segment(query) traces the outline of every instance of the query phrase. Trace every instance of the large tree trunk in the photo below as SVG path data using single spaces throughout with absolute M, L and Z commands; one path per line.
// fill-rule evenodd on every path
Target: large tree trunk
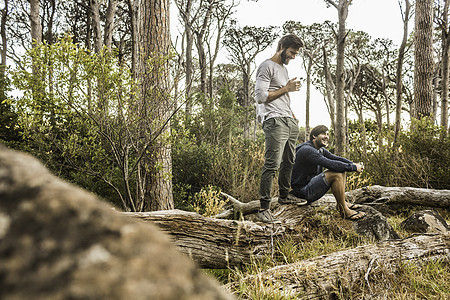
M 169 91 L 169 63 L 168 59 L 170 46 L 169 0 L 141 0 L 139 8 L 138 33 L 139 45 L 141 50 L 139 54 L 139 78 L 141 86 L 141 117 L 143 122 L 141 127 L 142 133 L 146 136 L 159 136 L 147 149 L 140 170 L 145 173 L 141 175 L 146 179 L 144 195 L 145 205 L 143 209 L 151 211 L 173 209 L 172 183 L 171 176 L 172 167 L 170 142 L 164 140 L 170 129 L 168 120 L 171 110 L 171 99 Z
M 420 119 L 431 115 L 433 90 L 432 81 L 434 68 L 433 67 L 433 0 L 417 0 L 416 3 L 415 28 L 415 52 L 414 89 L 415 112 L 413 117 Z
M 450 233 L 439 235 L 421 235 L 401 240 L 372 244 L 320 256 L 286 265 L 278 266 L 258 274 L 248 276 L 239 281 L 226 285 L 230 290 L 238 290 L 241 284 L 250 284 L 277 290 L 283 295 L 303 299 L 327 299 L 334 292 L 338 292 L 342 282 L 356 283 L 366 282 L 370 287 L 379 284 L 379 277 L 370 275 L 381 270 L 388 270 L 393 273 L 404 264 L 422 265 L 423 261 L 442 259 L 446 261 L 450 260 Z

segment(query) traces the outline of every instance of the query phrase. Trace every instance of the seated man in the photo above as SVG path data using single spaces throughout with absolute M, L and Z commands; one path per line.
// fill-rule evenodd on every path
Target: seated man
M 319 199 L 331 188 L 332 192 L 336 199 L 337 203 L 337 208 L 344 219 L 357 220 L 362 218 L 367 214 L 353 210 L 362 206 L 355 204 L 350 204 L 345 201 L 345 194 L 346 172 L 356 171 L 361 173 L 364 168 L 363 163 L 355 163 L 345 158 L 334 155 L 325 149 L 328 145 L 329 141 L 328 128 L 322 124 L 312 129 L 310 136 L 310 140 L 301 144 L 296 147 L 296 157 L 292 172 L 291 185 L 292 189 L 291 193 L 296 197 L 305 199 L 310 203 Z M 324 166 L 329 170 L 323 171 Z

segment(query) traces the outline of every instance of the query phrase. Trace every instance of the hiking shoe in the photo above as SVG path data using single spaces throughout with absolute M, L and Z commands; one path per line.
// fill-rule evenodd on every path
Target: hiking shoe
M 285 205 L 283 204 L 295 204 L 300 206 L 305 205 L 308 203 L 307 200 L 303 199 L 297 197 L 292 194 L 290 194 L 285 198 L 283 198 L 279 197 L 278 200 L 279 204 Z
M 258 218 L 261 222 L 266 223 L 280 223 L 280 221 L 276 220 L 273 216 L 269 208 L 264 210 L 260 210 L 257 215 Z

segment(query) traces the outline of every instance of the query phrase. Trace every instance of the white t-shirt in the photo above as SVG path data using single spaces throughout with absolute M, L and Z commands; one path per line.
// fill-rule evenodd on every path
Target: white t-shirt
M 275 62 L 270 59 L 267 59 L 258 67 L 256 75 L 255 91 L 256 109 L 256 113 L 259 121 L 262 122 L 270 118 L 277 117 L 289 117 L 293 118 L 293 114 L 290 105 L 290 100 L 289 93 L 284 94 L 278 98 L 268 103 L 265 101 L 267 100 L 269 91 L 280 89 L 288 83 L 289 79 L 288 73 L 286 67 Z

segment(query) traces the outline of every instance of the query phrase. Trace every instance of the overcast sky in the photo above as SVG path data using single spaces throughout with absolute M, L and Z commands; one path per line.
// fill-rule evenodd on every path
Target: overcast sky
M 304 25 L 309 25 L 313 23 L 321 23 L 327 20 L 337 23 L 338 17 L 337 10 L 333 7 L 327 8 L 324 0 L 260 0 L 256 2 L 242 0 L 236 12 L 236 16 L 241 26 L 266 26 L 270 25 L 281 26 L 287 21 L 295 21 L 300 22 Z M 398 46 L 401 42 L 403 31 L 402 17 L 398 0 L 353 0 L 353 4 L 350 6 L 346 26 L 349 29 L 364 31 L 374 38 L 389 38 Z M 321 124 L 330 125 L 330 121 L 323 97 L 319 92 L 312 92 L 310 112 L 310 123 L 311 127 Z M 306 95 L 304 85 L 300 92 L 291 93 L 292 109 L 299 120 L 300 126 L 305 126 L 305 103 Z M 295 59 L 287 66 L 290 77 L 305 77 L 300 57 Z M 256 60 L 257 65 L 265 59 L 270 57 L 275 52 L 276 42 L 272 47 L 259 55 Z M 409 28 L 413 26 L 411 21 Z
M 309 25 L 313 23 L 321 23 L 327 20 L 337 23 L 338 19 L 337 10 L 333 7 L 327 8 L 324 0 L 260 0 L 256 2 L 245 0 L 241 0 L 234 16 L 238 21 L 240 26 L 266 26 L 270 25 L 281 26 L 287 21 L 293 21 L 300 22 L 304 25 Z M 353 0 L 353 4 L 349 8 L 349 12 L 346 24 L 347 29 L 366 31 L 373 38 L 390 38 L 397 47 L 401 43 L 403 31 L 402 17 L 398 0 Z M 311 127 L 320 124 L 330 125 L 330 121 L 322 94 L 313 91 L 311 99 L 310 121 Z M 300 127 L 305 125 L 305 88 L 303 87 L 300 92 L 291 93 L 292 108 L 295 114 L 300 121 Z M 305 77 L 300 58 L 296 58 L 287 66 L 290 77 Z M 258 66 L 263 60 L 269 58 L 275 53 L 276 41 L 273 46 L 260 54 L 255 62 Z M 414 24 L 410 20 L 409 30 Z M 172 11 L 177 9 L 173 7 Z

